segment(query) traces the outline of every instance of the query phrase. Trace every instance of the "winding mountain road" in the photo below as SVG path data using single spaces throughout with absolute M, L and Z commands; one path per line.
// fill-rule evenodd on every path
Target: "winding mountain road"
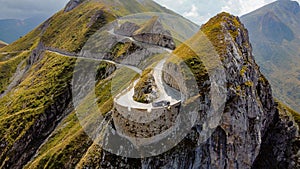
M 168 101 L 172 104 L 178 103 L 180 100 L 180 92 L 170 87 L 163 82 L 162 77 L 162 72 L 164 64 L 167 60 L 165 58 L 158 63 L 154 69 L 153 74 L 158 90 L 159 94 L 159 98 L 155 100 L 155 102 L 160 101 Z M 125 90 L 121 96 L 117 96 L 114 100 L 117 104 L 122 105 L 126 107 L 130 110 L 131 108 L 140 109 L 146 109 L 150 112 L 154 105 L 150 104 L 145 104 L 138 102 L 137 102 L 133 99 L 134 91 L 134 87 L 137 83 L 139 79 L 132 83 L 134 84 L 127 89 Z M 91 60 L 108 62 L 109 63 L 114 64 L 118 67 L 125 67 L 130 69 L 140 74 L 141 75 L 142 74 L 142 70 L 134 66 L 123 64 L 118 63 L 111 60 L 103 59 L 98 59 L 83 57 L 81 57 L 77 54 L 69 53 L 58 49 L 47 47 L 47 48 L 43 50 L 46 51 L 57 54 L 62 56 L 81 59 L 87 59 Z M 108 33 L 113 34 L 112 35 L 122 39 L 126 38 L 134 42 L 137 42 L 137 41 L 130 37 L 125 36 L 116 34 L 115 35 L 114 28 L 110 30 L 109 29 Z M 167 53 L 169 54 L 173 52 L 172 50 L 160 46 L 152 45 L 158 48 L 163 49 Z M 3 52 L 2 54 L 21 52 L 22 51 L 15 51 L 13 52 Z M 18 80 L 19 78 L 19 74 L 18 74 L 14 76 L 18 76 Z
M 166 61 L 166 59 L 162 59 L 156 66 L 153 71 L 153 76 L 157 85 L 159 98 L 158 98 L 153 102 L 165 101 L 169 101 L 171 105 L 179 102 L 180 100 L 180 92 L 179 92 L 165 84 L 162 79 L 162 78 L 163 67 Z M 153 107 L 152 103 L 148 104 L 141 103 L 136 101 L 133 99 L 134 93 L 134 88 L 140 79 L 139 79 L 134 82 L 134 83 L 129 89 L 125 89 L 128 91 L 123 92 L 122 96 L 117 96 L 114 100 L 114 102 L 125 107 L 128 107 L 128 110 L 135 109 L 147 109 L 149 113 L 154 107 Z M 108 33 L 121 39 L 128 39 L 134 42 L 142 43 L 143 42 L 136 41 L 134 38 L 121 35 L 115 33 L 115 29 L 113 27 L 112 29 L 108 31 Z M 167 48 L 161 47 L 162 46 L 152 45 L 158 48 L 163 49 L 165 52 L 169 54 L 173 52 L 173 51 Z

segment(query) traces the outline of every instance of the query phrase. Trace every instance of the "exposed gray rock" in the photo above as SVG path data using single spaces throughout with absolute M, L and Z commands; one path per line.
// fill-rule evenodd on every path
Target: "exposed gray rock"
M 222 56 L 222 63 L 225 69 L 228 90 L 225 108 L 222 114 L 222 120 L 217 126 L 210 137 L 204 142 L 199 142 L 203 136 L 200 134 L 203 129 L 204 121 L 211 117 L 208 108 L 212 102 L 209 96 L 209 88 L 202 90 L 206 85 L 201 86 L 201 100 L 205 105 L 203 109 L 199 114 L 199 118 L 190 133 L 183 141 L 170 151 L 155 157 L 141 159 L 141 161 L 127 158 L 120 158 L 107 152 L 101 157 L 110 162 L 107 168 L 116 168 L 128 165 L 137 168 L 205 168 L 213 169 L 218 168 L 251 168 L 255 160 L 261 151 L 261 146 L 267 133 L 269 128 L 274 122 L 276 111 L 276 105 L 273 99 L 270 85 L 260 72 L 258 67 L 253 59 L 251 47 L 246 29 L 242 26 L 237 27 L 232 21 L 232 16 L 224 16 L 222 24 L 222 33 L 224 33 L 223 43 L 226 44 L 225 52 Z M 202 84 L 211 84 L 209 79 L 203 78 L 204 82 L 198 79 Z M 236 37 L 231 36 L 233 31 L 239 32 Z M 182 82 L 178 81 L 175 85 L 180 86 Z M 165 81 L 168 81 L 168 76 L 165 76 Z M 170 80 L 169 83 L 174 83 L 174 80 Z M 113 162 L 108 159 L 115 159 Z
M 28 60 L 27 61 L 27 65 L 26 69 L 28 69 L 35 63 L 43 57 L 44 52 L 45 48 L 44 44 L 40 41 L 37 46 L 32 52 Z
M 68 12 L 72 10 L 82 3 L 84 0 L 73 0 L 69 1 L 64 10 L 64 12 Z
M 252 169 L 259 168 L 263 169 L 274 168 L 300 168 L 300 145 L 299 128 L 292 117 L 286 109 L 281 108 L 276 112 L 274 120 L 272 124 L 269 128 L 267 133 L 263 139 L 263 142 L 259 156 L 257 157 L 253 166 Z
M 136 87 L 135 85 L 134 96 L 133 95 L 134 99 L 135 100 L 139 102 L 146 103 L 150 103 L 152 102 L 159 97 L 158 92 L 157 86 L 156 85 L 155 80 L 151 72 L 148 74 L 144 75 L 140 81 L 138 83 Z
M 115 32 L 117 34 L 130 37 L 134 34 L 133 33 L 139 29 L 140 29 L 140 26 L 134 23 L 128 22 L 128 21 L 126 22 L 119 27 L 121 28 L 116 29 Z
M 156 45 L 168 48 L 173 50 L 174 48 L 175 50 L 176 46 L 171 34 L 170 31 L 166 30 L 165 29 L 159 20 L 159 18 L 157 17 L 153 17 L 153 18 L 143 25 L 142 25 L 140 29 L 134 32 L 133 37 L 136 40 L 142 42 Z

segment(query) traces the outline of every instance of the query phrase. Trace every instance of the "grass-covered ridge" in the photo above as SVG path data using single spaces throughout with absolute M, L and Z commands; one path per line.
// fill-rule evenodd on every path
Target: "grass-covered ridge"
M 79 6 L 69 12 L 60 11 L 60 12 L 56 14 L 49 20 L 49 24 L 46 30 L 43 34 L 41 40 L 48 46 L 61 49 L 66 51 L 73 52 L 79 52 L 83 46 L 90 36 L 94 33 L 100 28 L 111 21 L 115 19 L 115 18 L 112 14 L 107 12 L 107 8 L 104 4 L 91 1 L 93 2 L 83 3 Z
M 36 168 L 55 168 L 59 167 L 70 168 L 74 168 L 88 148 L 92 143 L 92 142 L 89 138 L 84 132 L 77 118 L 75 113 L 73 112 L 66 118 L 62 122 L 57 128 L 49 139 L 46 144 L 44 144 L 38 152 L 38 157 L 36 158 L 25 167 L 29 169 Z M 71 156 L 73 158 L 68 158 Z
M 90 159 L 85 159 L 85 153 L 92 143 L 84 132 L 74 112 L 68 115 L 64 104 L 71 102 L 70 95 L 72 77 L 76 59 L 59 55 L 51 52 L 44 51 L 43 46 L 48 47 L 57 48 L 63 51 L 78 52 L 90 37 L 102 26 L 117 18 L 128 14 L 155 11 L 164 11 L 168 13 L 173 13 L 168 10 L 150 1 L 145 1 L 148 5 L 144 6 L 135 0 L 121 1 L 102 0 L 100 1 L 86 1 L 69 12 L 60 11 L 37 28 L 22 38 L 0 50 L 0 91 L 5 90 L 18 65 L 23 61 L 28 68 L 21 80 L 20 84 L 15 87 L 2 98 L 0 100 L 0 169 L 4 165 L 11 166 L 18 162 L 23 163 L 30 159 L 32 154 L 27 154 L 29 149 L 33 150 L 41 145 L 45 141 L 38 151 L 37 157 L 27 165 L 27 168 L 74 168 L 79 161 L 87 161 Z M 108 77 L 102 75 L 110 64 L 101 64 L 99 68 L 97 76 L 99 82 L 96 87 L 97 104 L 100 112 L 104 114 L 108 113 L 113 107 L 113 100 L 112 95 L 117 94 L 125 89 L 137 78 L 137 74 L 131 70 L 123 68 Z M 133 50 L 131 43 L 125 43 L 120 45 L 113 51 L 117 58 Z M 38 53 L 46 52 L 32 65 L 26 65 L 30 54 L 34 59 L 33 50 L 36 49 L 38 44 L 40 44 Z M 90 123 L 95 123 L 99 114 L 92 114 L 84 119 Z M 94 102 L 93 98 L 86 97 L 86 101 L 90 103 Z M 51 133 L 49 140 L 45 140 Z M 149 4 L 155 4 L 152 8 Z M 62 120 L 58 127 L 56 125 Z
M 40 27 L 37 28 L 21 38 L 9 45 L 5 47 L 0 49 L 0 53 L 5 52 L 19 52 L 31 50 L 34 48 L 35 44 L 37 44 L 40 39 L 40 36 L 42 32 L 42 28 Z
M 288 115 L 292 117 L 293 117 L 293 118 L 298 125 L 300 129 L 300 114 L 289 107 L 287 106 L 283 103 L 279 101 L 277 101 L 278 105 L 278 108 L 279 112 L 286 112 L 287 114 Z
M 225 36 L 226 31 L 228 31 L 235 42 L 239 32 L 238 28 L 240 30 L 244 29 L 238 17 L 233 16 L 228 13 L 224 12 L 223 12 L 212 18 L 205 24 L 201 27 L 201 30 L 207 37 L 214 46 L 219 55 L 222 56 L 226 53 L 226 49 Z M 249 46 L 249 43 L 245 45 Z
M 0 142 L 6 142 L 7 145 L 0 155 L 0 160 L 3 161 L 4 159 L 9 160 L 6 153 L 11 150 L 13 144 L 24 137 L 29 129 L 34 125 L 40 116 L 42 114 L 52 105 L 57 101 L 56 99 L 62 96 L 69 86 L 73 71 L 74 59 L 64 57 L 51 53 L 46 53 L 43 59 L 32 67 L 29 71 L 26 77 L 16 89 L 14 89 L 2 98 L 0 100 L 0 129 L 1 127 L 0 136 Z
M 3 62 L 0 62 L 0 93 L 3 93 L 6 89 L 6 88 L 9 84 L 11 82 L 10 80 L 13 76 L 16 71 L 18 66 L 24 66 L 22 65 L 18 65 L 26 58 L 28 58 L 29 54 L 29 52 L 24 52 L 11 59 Z

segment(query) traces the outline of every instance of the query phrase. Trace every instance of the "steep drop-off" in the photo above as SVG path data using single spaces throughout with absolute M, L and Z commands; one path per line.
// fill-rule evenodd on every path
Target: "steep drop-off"
M 300 35 L 299 31 L 300 25 L 300 7 L 298 2 L 289 0 L 279 0 L 274 2 L 241 17 L 242 22 L 245 24 L 250 34 L 250 39 L 252 43 L 254 55 L 262 71 L 270 81 L 274 92 L 274 96 L 294 109 L 300 112 L 300 68 L 300 53 L 299 49 L 300 41 Z

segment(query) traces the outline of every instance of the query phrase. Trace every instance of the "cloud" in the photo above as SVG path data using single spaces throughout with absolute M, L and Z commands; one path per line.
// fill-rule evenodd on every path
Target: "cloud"
M 50 0 L 52 1 L 46 0 L 0 0 L 0 5 L 1 3 L 0 10 L 0 18 L 3 19 L 12 18 L 23 19 L 36 16 L 50 16 L 64 7 L 65 5 L 69 0 Z
M 248 13 L 265 5 L 274 1 L 275 0 L 253 0 L 249 1 L 241 0 L 227 0 L 226 3 L 226 5 L 222 7 L 222 11 L 226 11 L 236 15 L 242 15 Z
M 185 12 L 184 11 L 183 16 L 188 17 L 195 17 L 193 18 L 198 17 L 199 17 L 198 8 L 193 4 L 190 11 L 189 12 Z
M 177 12 L 178 13 L 199 24 L 206 22 L 210 18 L 223 11 L 224 11 L 240 16 L 261 7 L 266 4 L 267 4 L 272 2 L 276 0 L 174 0 L 153 0 L 168 8 Z M 45 16 L 49 17 L 55 13 L 63 8 L 69 0 L 31 0 L 0 0 L 0 19 L 14 18 L 23 19 L 35 16 Z M 296 1 L 300 2 L 300 0 Z
M 205 22 L 210 18 L 214 16 L 218 13 L 225 11 L 235 15 L 240 16 L 250 12 L 263 6 L 267 4 L 276 1 L 274 0 L 180 0 L 176 1 L 172 0 L 154 0 L 157 2 L 170 9 L 175 11 L 180 14 L 182 14 L 189 19 L 199 24 L 201 24 Z M 300 0 L 296 0 L 299 2 L 300 4 Z

